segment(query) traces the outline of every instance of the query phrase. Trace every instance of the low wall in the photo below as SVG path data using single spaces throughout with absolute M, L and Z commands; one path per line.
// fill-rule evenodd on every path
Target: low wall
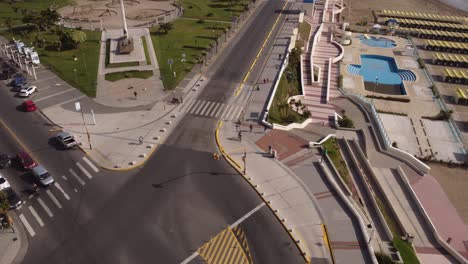
M 306 126 L 312 122 L 312 120 L 310 117 L 308 120 L 307 118 L 304 122 L 300 123 L 293 123 L 286 126 L 281 125 L 277 124 L 276 123 L 272 124 L 272 128 L 275 129 L 277 129 L 287 131 L 294 129 L 302 129 L 306 127 Z
M 377 213 L 379 219 L 378 219 L 384 228 L 384 231 L 388 238 L 392 241 L 393 241 L 393 235 L 379 207 L 371 190 L 370 191 L 370 187 L 365 179 L 365 177 L 360 169 L 358 169 L 359 176 L 363 179 L 364 184 L 364 188 L 367 194 L 371 199 L 372 207 L 373 205 L 374 209 Z M 347 141 L 345 139 L 345 144 L 348 149 L 351 156 L 353 160 L 356 164 L 360 164 L 357 160 L 358 158 L 363 162 L 367 159 L 364 154 L 355 140 L 356 139 L 352 139 L 351 141 L 354 147 L 354 149 L 357 149 L 357 155 L 355 155 Z
M 326 96 L 326 103 L 328 104 L 330 96 L 330 85 L 331 79 L 332 63 L 332 58 L 329 58 L 328 63 L 328 74 L 327 79 Z
M 349 209 L 353 216 L 357 221 L 359 226 L 360 232 L 366 242 L 366 246 L 366 250 L 371 259 L 373 264 L 378 264 L 377 260 L 374 253 L 374 250 L 370 244 L 371 243 L 367 243 L 370 239 L 365 225 L 362 219 L 359 214 L 351 203 L 347 198 L 336 182 L 327 172 L 323 164 L 318 165 L 322 170 L 323 173 L 332 186 L 332 187 L 339 197 Z
M 397 174 L 399 178 L 403 183 L 404 187 L 408 193 L 410 193 L 411 197 L 422 215 L 425 222 L 430 228 L 433 235 L 437 241 L 439 245 L 440 245 L 452 255 L 455 259 L 461 263 L 468 263 L 468 260 L 464 257 L 457 251 L 450 246 L 438 233 L 436 228 L 433 224 L 426 211 L 422 205 L 420 201 L 410 184 L 404 172 L 399 165 L 397 169 L 398 173 Z
M 392 147 L 390 140 L 376 111 L 374 105 L 370 102 L 365 101 L 367 98 L 361 98 L 362 96 L 354 94 L 347 92 L 343 89 L 343 93 L 349 98 L 353 98 L 352 102 L 353 101 L 358 104 L 369 113 L 368 117 L 369 117 L 372 125 L 378 127 L 379 133 L 376 133 L 378 142 L 383 142 L 381 151 L 405 163 L 420 174 L 423 175 L 429 173 L 430 167 L 425 164 L 421 161 L 412 155 L 402 150 Z

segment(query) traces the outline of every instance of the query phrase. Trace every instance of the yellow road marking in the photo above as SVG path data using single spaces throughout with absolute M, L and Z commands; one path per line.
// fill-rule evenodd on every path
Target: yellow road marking
M 249 76 L 250 76 L 251 72 L 257 61 L 266 44 L 270 37 L 274 28 L 275 28 L 281 16 L 281 12 L 284 11 L 285 8 L 288 2 L 286 1 L 281 10 L 280 13 L 264 41 L 253 62 L 250 67 L 249 70 L 243 79 L 241 83 L 235 93 L 235 96 L 238 96 L 244 85 L 244 84 Z
M 227 228 L 200 247 L 197 251 L 204 260 L 209 264 L 249 264 L 250 262 L 235 235 L 230 228 Z
M 323 234 L 324 234 L 323 239 L 329 250 L 332 261 L 333 264 L 335 263 L 334 255 L 333 252 L 331 244 L 329 239 L 328 238 L 328 234 L 327 229 L 325 225 L 325 224 L 320 225 L 322 226 Z

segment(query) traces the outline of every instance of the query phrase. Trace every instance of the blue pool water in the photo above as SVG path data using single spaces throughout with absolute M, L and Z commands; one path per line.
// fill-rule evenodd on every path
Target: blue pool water
M 416 76 L 412 71 L 406 70 L 399 70 L 395 62 L 394 58 L 377 55 L 369 55 L 361 55 L 361 65 L 351 64 L 348 67 L 348 72 L 353 75 L 359 75 L 363 76 L 366 90 L 373 90 L 378 88 L 376 92 L 391 94 L 401 94 L 405 95 L 407 94 L 402 81 L 416 81 Z
M 369 36 L 369 39 L 365 38 L 364 35 L 361 35 L 357 37 L 359 38 L 361 43 L 365 45 L 373 47 L 388 48 L 392 48 L 396 47 L 396 42 L 392 40 L 385 38 L 381 37 L 377 38 L 373 36 Z

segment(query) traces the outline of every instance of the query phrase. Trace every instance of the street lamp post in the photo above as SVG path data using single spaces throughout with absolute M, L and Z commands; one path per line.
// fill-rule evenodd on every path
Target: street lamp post
M 377 75 L 375 78 L 374 89 L 373 93 L 373 97 L 375 97 L 375 95 L 378 84 L 379 77 Z M 373 102 L 374 98 L 372 98 L 371 102 Z
M 246 157 L 246 152 L 244 149 L 244 156 L 242 158 L 244 165 L 243 174 L 246 175 L 246 159 L 247 155 Z

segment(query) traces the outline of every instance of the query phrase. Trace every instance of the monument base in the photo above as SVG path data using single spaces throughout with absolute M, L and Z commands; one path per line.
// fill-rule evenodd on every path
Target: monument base
M 134 47 L 133 38 L 129 38 L 124 36 L 118 40 L 117 51 L 117 53 L 118 55 L 123 54 L 130 54 L 134 49 Z

